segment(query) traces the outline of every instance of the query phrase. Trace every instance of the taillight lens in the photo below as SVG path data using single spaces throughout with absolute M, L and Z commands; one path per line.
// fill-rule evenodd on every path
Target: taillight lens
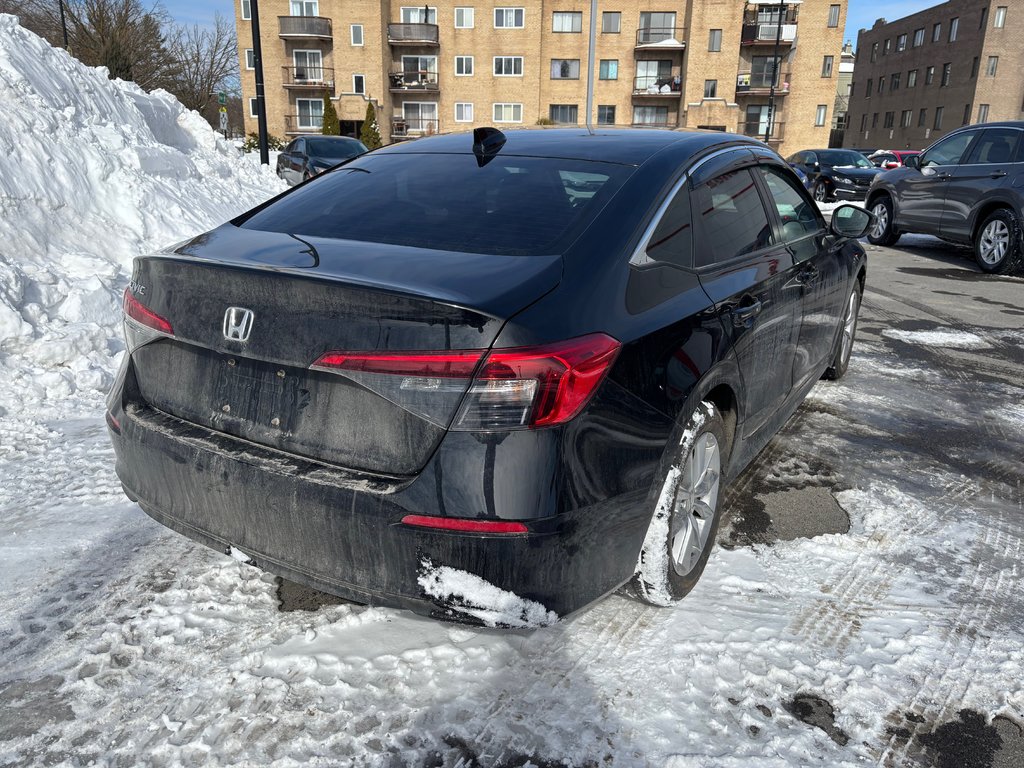
M 400 352 L 390 353 L 330 352 L 317 359 L 312 368 L 343 374 L 397 404 L 441 426 L 446 426 L 453 411 L 450 429 L 462 431 L 496 431 L 550 426 L 568 422 L 585 407 L 615 360 L 620 348 L 619 342 L 604 334 L 598 333 L 544 346 L 493 350 L 484 357 L 484 350 L 466 350 L 445 352 Z
M 168 335 L 173 335 L 173 328 L 167 320 L 147 308 L 132 295 L 130 289 L 125 289 L 123 301 L 123 310 L 125 315 L 142 325 Z

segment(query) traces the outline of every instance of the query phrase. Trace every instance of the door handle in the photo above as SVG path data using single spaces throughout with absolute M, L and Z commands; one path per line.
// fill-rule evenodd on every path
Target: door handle
M 995 179 L 1004 177 L 1008 174 L 1004 171 L 994 171 L 989 174 L 991 178 Z
M 752 319 L 761 312 L 763 306 L 760 300 L 755 299 L 752 303 L 745 304 L 734 308 L 730 310 L 733 320 L 734 327 L 748 327 Z
M 816 280 L 819 275 L 819 270 L 812 264 L 808 264 L 799 271 L 797 279 L 800 283 L 806 285 Z

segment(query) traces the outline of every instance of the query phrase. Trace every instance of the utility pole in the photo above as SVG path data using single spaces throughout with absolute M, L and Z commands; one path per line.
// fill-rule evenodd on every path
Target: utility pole
M 775 85 L 778 78 L 779 60 L 779 50 L 781 41 L 783 12 L 786 6 L 781 4 L 777 6 L 778 10 L 776 36 L 773 52 L 769 98 L 767 122 L 765 130 L 764 142 L 768 142 L 773 128 L 774 116 Z
M 63 0 L 59 0 L 60 17 L 63 34 L 64 49 L 69 52 L 69 43 L 68 36 L 65 13 L 64 4 Z
M 259 19 L 258 0 L 250 0 L 251 16 L 251 23 L 255 71 L 255 86 L 256 92 L 259 148 L 261 165 L 269 165 L 268 141 L 263 71 L 261 49 L 261 43 Z
M 588 132 L 593 133 L 592 124 L 593 100 L 594 96 L 594 77 L 596 26 L 598 0 L 591 0 L 590 7 L 590 14 L 587 81 L 586 116 L 586 125 Z

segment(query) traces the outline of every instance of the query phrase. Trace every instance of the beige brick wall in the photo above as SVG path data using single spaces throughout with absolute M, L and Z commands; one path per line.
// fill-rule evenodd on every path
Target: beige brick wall
M 296 114 L 295 98 L 323 95 L 282 86 L 282 75 L 296 48 L 321 50 L 325 68 L 333 69 L 336 105 L 342 120 L 362 120 L 367 97 L 379 105 L 381 135 L 389 141 L 391 116 L 402 115 L 403 104 L 414 102 L 437 103 L 438 130 L 450 132 L 493 123 L 493 104 L 503 102 L 522 104 L 522 127 L 549 117 L 551 105 L 576 105 L 579 125 L 585 123 L 587 49 L 589 34 L 589 0 L 526 0 L 515 2 L 461 0 L 430 3 L 437 11 L 439 46 L 396 46 L 387 41 L 387 22 L 400 22 L 402 3 L 385 0 L 320 0 L 319 14 L 332 20 L 333 39 L 293 41 L 280 38 L 278 16 L 289 15 L 289 0 L 264 0 L 261 7 L 263 52 L 269 132 L 285 138 L 285 115 Z M 743 120 L 747 103 L 767 102 L 767 95 L 736 97 L 737 72 L 749 70 L 752 48 L 739 44 L 746 5 L 740 0 L 674 0 L 611 0 L 600 4 L 599 11 L 620 13 L 620 32 L 602 33 L 602 17 L 597 18 L 593 122 L 597 124 L 599 106 L 615 106 L 615 125 L 632 125 L 635 107 L 661 107 L 669 127 L 722 126 L 734 132 Z M 789 95 L 777 97 L 776 120 L 785 123 L 783 148 L 827 143 L 828 127 L 813 128 L 815 105 L 828 104 L 830 122 L 847 0 L 841 0 L 842 18 L 836 30 L 825 28 L 830 0 L 805 0 L 799 7 L 798 46 L 784 46 L 782 52 L 790 58 L 783 71 L 809 67 L 798 88 L 796 75 Z M 637 32 L 643 12 L 674 12 L 687 50 L 637 47 Z M 402 55 L 437 56 L 438 90 L 390 90 L 388 72 L 402 70 Z M 670 76 L 680 76 L 682 88 L 665 94 L 633 93 L 640 61 L 667 61 Z M 247 100 L 255 94 L 253 72 L 243 67 L 252 30 L 236 8 L 243 95 Z M 523 29 L 496 29 L 493 24 L 494 8 L 511 6 L 524 8 Z M 494 76 L 493 57 L 503 55 L 524 57 L 522 77 Z M 580 12 L 581 32 L 554 33 L 553 12 Z M 579 60 L 580 79 L 551 79 L 552 60 Z M 455 7 L 474 7 L 475 21 L 473 29 L 455 29 Z M 830 81 L 818 77 L 824 50 L 835 56 L 836 73 Z M 455 76 L 455 56 L 473 56 L 474 72 L 471 77 Z M 473 123 L 455 123 L 455 107 L 458 102 L 473 103 Z M 618 79 L 597 79 L 601 60 L 617 61 Z M 722 29 L 721 51 L 708 52 L 709 30 Z M 364 46 L 351 46 L 350 25 L 363 25 Z M 352 74 L 365 77 L 366 98 L 352 93 Z M 717 99 L 703 99 L 705 80 L 717 80 Z M 246 111 L 246 131 L 256 131 L 256 122 Z M 756 54 L 770 54 L 771 46 L 758 45 Z

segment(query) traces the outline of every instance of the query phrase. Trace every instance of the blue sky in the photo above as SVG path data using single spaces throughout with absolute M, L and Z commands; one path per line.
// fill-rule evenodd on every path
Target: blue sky
M 857 31 L 861 28 L 870 28 L 878 17 L 883 15 L 887 20 L 891 21 L 916 12 L 936 4 L 936 0 L 888 0 L 884 5 L 870 0 L 850 0 L 848 10 L 848 18 L 844 37 L 856 44 Z M 218 11 L 228 18 L 234 18 L 234 0 L 164 0 L 164 6 L 178 22 L 188 24 L 210 24 Z

